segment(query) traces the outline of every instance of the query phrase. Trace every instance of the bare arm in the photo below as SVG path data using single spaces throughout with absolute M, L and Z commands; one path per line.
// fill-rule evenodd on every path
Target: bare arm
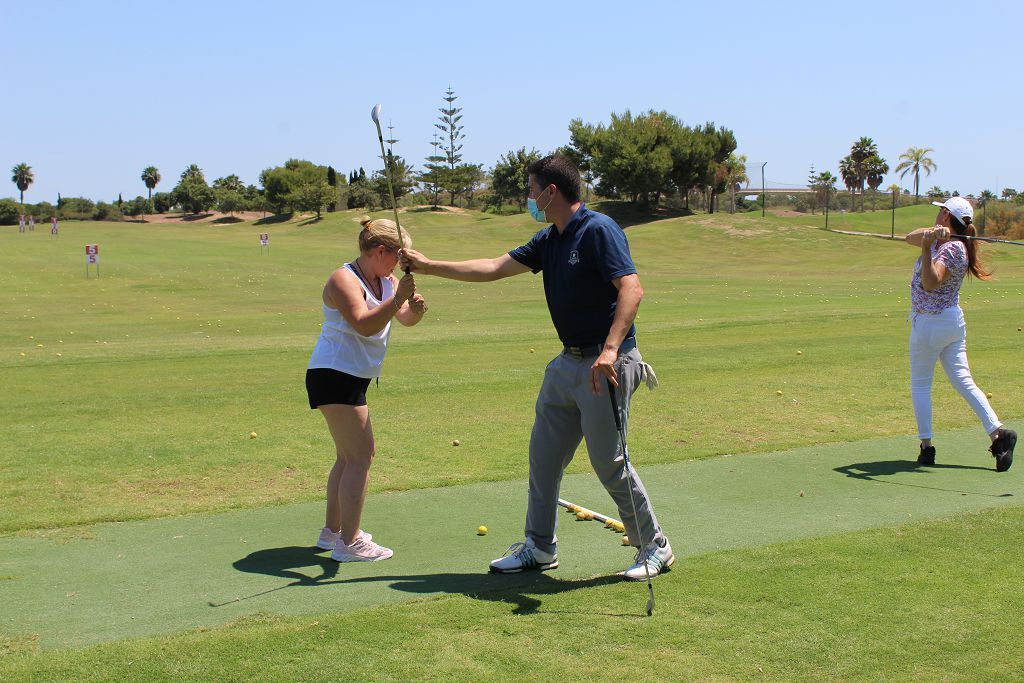
M 428 308 L 425 300 L 420 294 L 416 293 L 401 307 L 396 315 L 396 319 L 404 326 L 409 327 L 413 326 L 420 322 Z
M 949 234 L 949 229 L 937 225 L 935 228 L 918 230 L 911 234 L 919 233 L 918 237 L 921 250 L 921 280 L 922 288 L 926 291 L 933 291 L 947 278 L 948 272 L 944 264 L 940 262 L 934 262 L 931 255 L 931 247 L 935 242 L 947 241 Z M 909 243 L 910 235 L 906 238 Z
M 367 307 L 363 291 L 354 274 L 342 268 L 333 272 L 324 287 L 322 298 L 326 305 L 339 311 L 342 317 L 362 336 L 371 336 L 380 332 L 401 307 L 408 294 L 405 290 L 411 289 L 411 278 L 408 284 L 400 284 L 395 295 L 383 301 L 381 305 L 371 310 Z
M 433 261 L 413 249 L 402 249 L 402 265 L 410 267 L 413 272 L 466 282 L 488 282 L 527 272 L 531 270 L 507 254 L 491 259 L 478 259 L 462 261 Z
M 602 378 L 605 378 L 618 388 L 617 374 L 614 365 L 619 349 L 635 319 L 643 296 L 643 290 L 637 274 L 632 274 L 611 280 L 618 290 L 615 314 L 601 353 L 591 367 L 591 388 L 596 395 L 601 393 Z

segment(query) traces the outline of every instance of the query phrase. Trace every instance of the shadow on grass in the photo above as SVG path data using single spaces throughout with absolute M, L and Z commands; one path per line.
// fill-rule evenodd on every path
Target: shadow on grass
M 469 573 L 451 573 L 369 576 L 337 579 L 340 563 L 331 560 L 327 552 L 314 547 L 302 546 L 286 546 L 257 550 L 232 564 L 238 571 L 290 579 L 290 583 L 247 596 L 220 603 L 209 602 L 209 607 L 218 607 L 255 598 L 288 588 L 311 587 L 340 584 L 387 583 L 390 589 L 422 595 L 451 594 L 463 595 L 475 599 L 514 604 L 513 613 L 521 615 L 537 613 L 542 603 L 541 597 L 568 591 L 622 582 L 622 577 L 615 575 L 601 576 L 588 579 L 562 580 L 542 572 L 529 572 L 517 574 Z M 297 569 L 320 566 L 322 574 L 311 578 Z M 639 614 L 609 614 L 605 616 L 643 616 Z
M 320 217 L 315 216 L 308 218 L 297 223 L 297 227 L 303 227 L 316 224 L 323 219 Z
M 632 226 L 658 220 L 682 217 L 693 215 L 693 210 L 669 208 L 662 205 L 656 207 L 652 205 L 646 207 L 625 201 L 609 200 L 603 200 L 590 207 L 597 211 L 606 214 L 614 220 L 623 228 L 628 228 Z
M 216 219 L 211 223 L 216 224 L 232 224 L 237 223 L 244 222 L 244 219 L 236 216 L 227 216 Z
M 1013 493 L 993 494 L 952 489 L 878 478 L 907 473 L 927 474 L 932 470 L 970 470 L 993 471 L 991 468 L 937 463 L 933 465 L 923 466 L 914 461 L 900 460 L 888 460 L 857 463 L 834 468 L 834 471 L 855 479 L 908 487 L 919 488 L 960 494 L 999 498 L 1012 497 Z
M 274 214 L 259 219 L 254 222 L 254 225 L 262 225 L 282 223 L 289 222 L 292 218 L 294 214 L 290 213 Z

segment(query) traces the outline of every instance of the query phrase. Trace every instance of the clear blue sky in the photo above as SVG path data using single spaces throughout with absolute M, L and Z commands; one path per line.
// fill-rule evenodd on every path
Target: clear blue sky
M 253 184 L 261 170 L 297 156 L 341 170 L 377 165 L 377 141 L 369 113 L 373 103 L 382 102 L 384 119 L 395 125 L 396 151 L 420 168 L 426 156 L 442 95 L 450 84 L 464 110 L 466 161 L 492 166 L 501 153 L 523 146 L 549 151 L 566 142 L 570 118 L 606 123 L 611 112 L 666 109 L 691 125 L 709 120 L 732 129 L 752 165 L 766 161 L 768 182 L 803 183 L 811 166 L 832 172 L 855 138 L 870 135 L 892 167 L 909 146 L 932 147 L 939 170 L 921 183 L 966 193 L 1024 186 L 1024 90 L 1020 85 L 1024 10 L 1019 2 L 789 2 L 775 3 L 605 2 L 574 3 L 217 1 L 161 3 L 0 0 L 0 55 L 7 74 L 4 105 L 0 110 L 0 165 L 6 176 L 0 196 L 17 196 L 9 171 L 19 161 L 32 165 L 37 179 L 25 199 L 55 201 L 57 194 L 107 200 L 146 193 L 139 174 L 146 165 L 157 165 L 164 179 L 157 190 L 170 190 L 187 164 L 198 163 L 209 180 L 232 173 Z

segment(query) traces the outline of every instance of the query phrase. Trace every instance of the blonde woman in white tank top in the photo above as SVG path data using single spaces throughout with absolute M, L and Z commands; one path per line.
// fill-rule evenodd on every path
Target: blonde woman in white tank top
M 392 273 L 398 264 L 400 248 L 412 246 L 409 234 L 403 230 L 404 244 L 400 244 L 397 228 L 392 220 L 364 218 L 359 238 L 360 256 L 333 272 L 324 287 L 322 297 L 325 320 L 307 370 L 306 383 L 311 408 L 318 408 L 325 418 L 336 447 L 336 460 L 328 477 L 325 525 L 316 544 L 319 548 L 332 551 L 331 557 L 338 562 L 383 560 L 393 556 L 393 551 L 374 542 L 371 536 L 359 528 L 375 447 L 365 392 L 370 380 L 380 375 L 389 337 L 392 317 L 407 327 L 419 323 L 427 308 L 424 298 L 415 292 L 413 276 L 407 274 L 398 281 Z

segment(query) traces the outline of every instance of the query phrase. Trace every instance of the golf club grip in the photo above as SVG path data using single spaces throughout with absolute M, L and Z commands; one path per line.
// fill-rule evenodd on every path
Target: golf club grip
M 612 407 L 617 430 L 621 433 L 622 429 L 621 419 L 619 413 L 615 388 L 610 379 L 605 379 L 609 390 L 609 395 Z

